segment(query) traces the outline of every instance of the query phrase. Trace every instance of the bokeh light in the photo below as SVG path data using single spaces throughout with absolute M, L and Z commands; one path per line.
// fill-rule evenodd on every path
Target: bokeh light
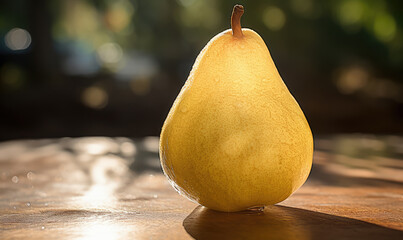
M 373 27 L 375 35 L 376 35 L 379 40 L 387 42 L 391 41 L 395 37 L 396 31 L 396 23 L 394 18 L 390 15 L 386 13 L 379 13 L 375 18 Z
M 98 56 L 101 63 L 106 64 L 115 64 L 119 62 L 122 59 L 123 53 L 122 49 L 119 44 L 111 42 L 110 43 L 106 43 L 100 46 L 97 50 Z
M 338 9 L 338 17 L 341 23 L 345 25 L 349 25 L 356 24 L 363 20 L 364 15 L 366 6 L 364 2 L 359 0 L 352 0 L 350 1 L 342 1 Z
M 2 87 L 11 90 L 15 90 L 19 88 L 23 85 L 25 80 L 25 76 L 24 69 L 23 69 L 17 65 L 13 64 L 5 64 L 7 65 L 3 65 L 0 69 L 0 80 Z
M 189 0 L 180 0 L 179 2 L 184 8 L 180 12 L 180 22 L 187 27 L 191 28 L 195 28 L 200 27 L 210 29 L 216 29 L 217 23 L 221 21 L 221 13 L 217 9 L 217 2 L 213 0 L 202 0 L 204 1 L 196 0 L 197 1 Z
M 137 95 L 145 95 L 150 91 L 151 83 L 150 79 L 148 78 L 141 78 L 137 79 L 133 79 L 130 83 L 131 90 Z
M 94 6 L 85 1 L 67 1 L 65 0 L 61 2 L 61 9 L 60 16 L 54 27 L 54 33 L 56 37 L 63 38 L 74 38 L 92 43 L 96 43 L 92 41 L 97 38 L 97 36 L 100 31 L 100 27 L 99 14 Z
M 108 103 L 108 95 L 106 91 L 102 88 L 97 86 L 92 86 L 85 89 L 82 94 L 82 102 L 87 106 L 91 108 L 97 109 L 101 109 L 105 107 Z
M 31 36 L 27 30 L 19 28 L 13 28 L 6 34 L 5 39 L 5 43 L 8 48 L 12 50 L 22 50 L 26 49 L 30 46 L 31 42 Z
M 271 30 L 275 31 L 279 30 L 283 28 L 286 22 L 286 16 L 283 10 L 277 7 L 273 6 L 270 6 L 266 8 L 263 14 L 263 19 L 262 19 L 267 28 L 269 28 Z
M 115 1 L 110 5 L 105 14 L 105 20 L 108 27 L 110 29 L 115 32 L 120 32 L 126 28 L 130 23 L 130 21 L 134 13 L 134 8 L 132 4 L 128 1 L 124 0 L 119 0 L 121 1 Z
M 344 69 L 340 71 L 337 81 L 337 86 L 340 92 L 344 94 L 351 94 L 363 88 L 369 81 L 370 76 L 368 72 L 365 68 L 359 67 L 349 67 L 351 68 Z

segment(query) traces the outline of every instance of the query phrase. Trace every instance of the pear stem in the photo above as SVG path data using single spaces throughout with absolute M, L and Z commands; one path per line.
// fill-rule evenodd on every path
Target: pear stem
M 241 5 L 235 5 L 233 9 L 232 15 L 231 18 L 231 26 L 233 34 L 233 36 L 239 38 L 243 37 L 243 35 L 241 25 L 241 16 L 243 15 L 244 11 L 244 7 Z

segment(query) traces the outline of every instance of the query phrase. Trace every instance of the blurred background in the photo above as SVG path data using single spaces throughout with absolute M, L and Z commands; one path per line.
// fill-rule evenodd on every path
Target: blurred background
M 207 42 L 218 33 L 230 27 L 230 17 L 233 5 L 239 3 L 246 7 L 241 24 L 258 32 L 266 42 L 283 79 L 305 112 L 314 134 L 349 133 L 353 132 L 387 134 L 403 134 L 403 2 L 398 0 L 285 0 L 226 1 L 204 0 L 56 0 L 20 0 L 6 1 L 0 0 L 0 140 L 27 138 L 35 138 L 91 136 L 125 136 L 129 137 L 158 136 L 164 120 L 175 98 L 186 79 L 197 55 Z

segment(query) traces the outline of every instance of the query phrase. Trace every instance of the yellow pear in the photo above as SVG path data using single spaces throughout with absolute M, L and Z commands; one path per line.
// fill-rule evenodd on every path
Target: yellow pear
M 302 111 L 282 80 L 276 68 L 265 43 L 257 33 L 249 29 L 241 28 L 240 19 L 244 11 L 243 6 L 235 5 L 231 21 L 232 28 L 219 34 L 209 41 L 197 58 L 187 80 L 175 101 L 164 123 L 160 138 L 160 157 L 163 170 L 173 186 L 179 193 L 200 204 L 214 210 L 230 212 L 243 210 L 254 207 L 274 204 L 285 200 L 305 182 L 311 169 L 313 152 L 313 140 L 310 128 Z

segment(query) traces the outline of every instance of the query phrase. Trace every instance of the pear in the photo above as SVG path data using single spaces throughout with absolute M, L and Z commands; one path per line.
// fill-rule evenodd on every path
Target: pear
M 305 182 L 311 169 L 313 152 L 313 139 L 311 131 L 304 114 L 284 83 L 278 72 L 265 43 L 259 35 L 251 29 L 241 28 L 240 20 L 244 10 L 243 6 L 236 5 L 233 10 L 230 29 L 216 35 L 204 48 L 198 56 L 187 80 L 176 99 L 163 125 L 160 140 L 160 157 L 163 170 L 173 186 L 180 194 L 210 209 L 228 212 L 239 211 L 255 207 L 274 204 L 285 200 Z

